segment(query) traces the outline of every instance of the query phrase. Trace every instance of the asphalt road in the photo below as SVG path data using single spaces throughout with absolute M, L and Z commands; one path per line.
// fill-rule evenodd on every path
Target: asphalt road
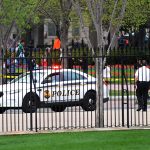
M 63 112 L 57 113 L 52 111 L 50 108 L 42 108 L 38 109 L 37 113 L 30 114 L 23 113 L 21 109 L 17 110 L 7 110 L 4 114 L 0 114 L 0 133 L 13 132 L 24 132 L 32 130 L 35 131 L 37 128 L 38 132 L 40 130 L 49 130 L 66 129 L 87 128 L 94 128 L 95 126 L 96 115 L 96 111 L 85 111 L 80 107 L 69 107 Z M 138 112 L 136 111 L 137 107 L 136 101 L 134 100 L 130 100 L 129 103 L 129 108 L 127 112 L 127 106 L 126 102 L 123 106 L 124 106 L 124 111 L 122 111 L 122 104 L 120 100 L 110 100 L 110 101 L 104 104 L 104 126 L 107 127 L 120 127 L 123 125 L 127 126 L 127 122 L 128 120 L 130 126 L 147 126 L 150 122 L 150 110 L 149 105 L 147 112 L 143 112 L 143 111 Z

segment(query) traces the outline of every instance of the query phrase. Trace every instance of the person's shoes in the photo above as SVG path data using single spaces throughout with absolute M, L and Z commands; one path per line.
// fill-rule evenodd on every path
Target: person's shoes
M 140 107 L 136 110 L 139 111 L 143 108 Z

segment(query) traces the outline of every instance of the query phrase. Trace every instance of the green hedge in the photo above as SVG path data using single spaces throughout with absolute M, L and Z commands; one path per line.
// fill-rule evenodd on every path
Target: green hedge
M 111 50 L 110 54 L 107 57 L 107 63 L 110 64 L 122 64 L 120 63 L 129 64 L 133 64 L 137 63 L 137 60 L 140 59 L 146 59 L 149 63 L 150 50 L 148 49 L 131 48 L 122 50 L 121 49 L 115 50 Z
M 79 59 L 80 59 L 83 57 L 87 57 L 89 66 L 90 65 L 94 65 L 95 58 L 100 57 L 106 57 L 107 64 L 122 64 L 120 63 L 129 64 L 133 64 L 137 63 L 137 59 L 147 59 L 149 62 L 150 50 L 150 49 L 131 48 L 125 49 L 124 50 L 118 49 L 114 49 L 110 51 L 109 55 L 106 56 L 106 51 L 103 51 L 103 56 L 99 56 L 99 50 L 97 49 L 94 50 L 96 54 L 95 55 L 95 56 L 92 55 L 92 51 L 90 49 L 84 48 L 79 48 L 81 49 L 76 49 L 68 50 L 67 53 L 71 53 L 72 58 L 74 58 L 74 64 L 76 65 L 80 65 Z M 44 51 L 46 50 L 41 48 L 41 49 L 32 52 L 32 57 L 36 59 L 36 63 L 39 64 L 41 60 L 44 56 L 46 51 Z M 60 63 L 60 58 L 59 60 L 60 52 L 61 51 L 56 50 L 52 50 L 50 54 L 49 52 L 47 57 L 51 59 L 56 63 Z M 4 57 L 6 60 L 9 56 L 10 58 L 11 53 L 10 51 L 6 51 Z M 27 58 L 30 56 L 29 51 L 28 52 L 26 56 Z

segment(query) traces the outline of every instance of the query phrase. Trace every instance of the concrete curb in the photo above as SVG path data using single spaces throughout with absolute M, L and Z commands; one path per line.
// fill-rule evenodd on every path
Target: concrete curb
M 37 132 L 33 131 L 29 131 L 31 132 L 27 131 L 13 132 L 0 133 L 0 136 L 4 136 L 19 135 L 25 135 L 40 134 L 50 134 L 63 133 L 67 133 L 82 132 L 92 132 L 99 131 L 97 132 L 102 131 L 100 132 L 107 131 L 119 131 L 134 130 L 149 130 L 150 128 L 150 127 L 129 127 L 131 128 L 123 127 L 113 127 L 115 128 L 111 127 L 113 128 L 98 128 L 82 129 L 76 129 L 60 130 L 55 130 L 39 131 Z

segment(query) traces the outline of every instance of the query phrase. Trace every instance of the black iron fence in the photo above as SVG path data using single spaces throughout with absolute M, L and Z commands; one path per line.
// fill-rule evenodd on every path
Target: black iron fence
M 84 128 L 96 128 L 96 99 L 97 101 L 96 92 L 96 65 L 95 60 L 101 58 L 107 61 L 103 64 L 103 70 L 101 70 L 103 78 L 103 85 L 100 87 L 103 92 L 103 96 L 104 104 L 103 108 L 104 114 L 104 127 L 117 127 L 146 126 L 150 126 L 149 114 L 150 116 L 150 111 L 149 98 L 147 102 L 147 111 L 137 111 L 138 105 L 136 94 L 135 71 L 140 67 L 139 60 L 146 60 L 149 65 L 150 49 L 130 48 L 122 49 L 111 50 L 109 54 L 105 51 L 103 51 L 102 56 L 99 56 L 99 50 L 94 50 L 95 56 L 90 49 L 77 49 L 64 51 L 47 49 L 46 50 L 30 51 L 24 55 L 18 57 L 15 52 L 5 52 L 1 59 L 1 71 L 0 78 L 1 76 L 0 95 L 0 132 L 26 131 L 29 130 L 37 131 L 42 130 L 50 130 Z

